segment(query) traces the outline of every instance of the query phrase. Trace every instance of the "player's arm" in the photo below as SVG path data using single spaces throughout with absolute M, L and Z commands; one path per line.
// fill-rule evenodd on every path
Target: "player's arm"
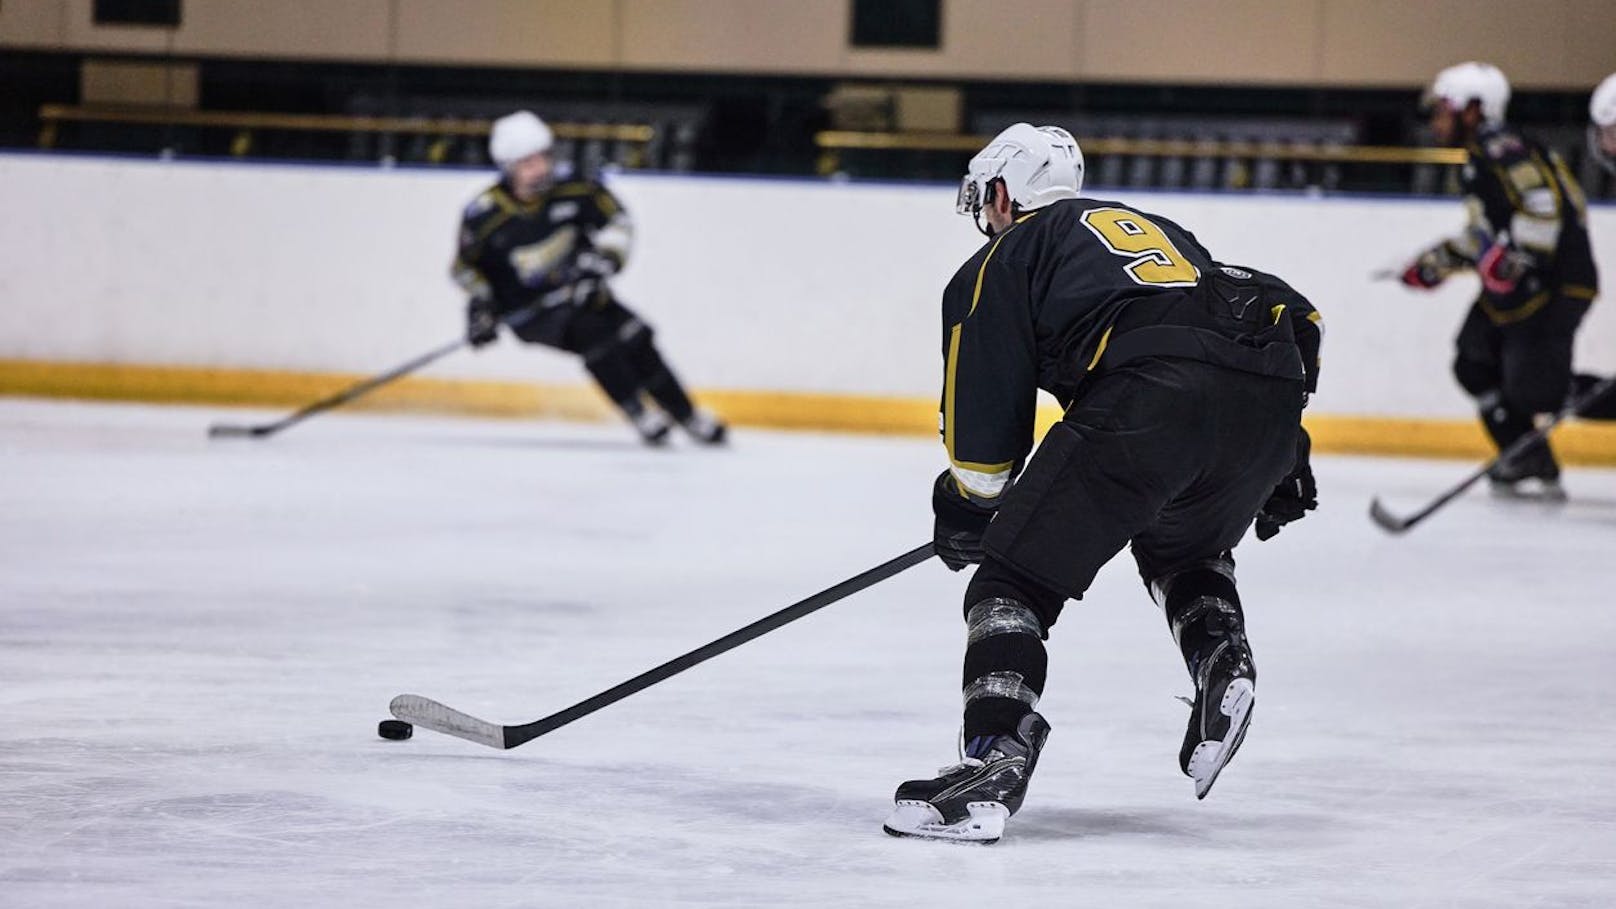
M 480 347 L 497 339 L 497 314 L 492 288 L 480 263 L 485 232 L 477 202 L 473 202 L 462 219 L 456 253 L 450 267 L 450 277 L 467 295 L 467 324 L 466 337 L 473 346 Z
M 611 261 L 614 273 L 626 266 L 632 247 L 634 236 L 633 223 L 628 213 L 616 196 L 603 186 L 596 185 L 593 200 L 593 207 L 596 214 L 597 225 L 589 236 L 593 250 Z
M 582 280 L 601 280 L 615 275 L 625 267 L 632 248 L 634 235 L 632 220 L 616 196 L 599 183 L 581 181 L 558 189 L 558 196 L 574 201 L 578 207 L 575 220 L 585 239 L 573 253 L 570 265 L 572 273 Z
M 951 480 L 960 496 L 980 505 L 995 507 L 1031 448 L 1036 406 L 1038 360 L 1035 335 L 1027 297 L 1029 282 L 1024 266 L 994 256 L 994 243 L 972 281 L 954 281 L 945 295 L 943 319 L 944 386 L 940 411 L 940 427 L 949 459 Z

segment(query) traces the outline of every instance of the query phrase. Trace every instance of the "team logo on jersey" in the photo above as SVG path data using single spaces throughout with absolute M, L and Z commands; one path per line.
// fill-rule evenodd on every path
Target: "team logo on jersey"
M 557 203 L 549 209 L 549 218 L 552 223 L 565 221 L 575 218 L 579 211 L 579 206 L 577 202 L 568 201 Z
M 559 230 L 539 242 L 513 248 L 509 254 L 509 260 L 518 278 L 526 287 L 540 287 L 560 262 L 572 252 L 576 232 L 571 226 Z

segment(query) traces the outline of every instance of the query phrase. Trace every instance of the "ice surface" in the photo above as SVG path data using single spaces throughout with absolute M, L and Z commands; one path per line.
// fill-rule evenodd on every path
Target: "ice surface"
M 1259 706 L 1245 747 L 1204 803 L 1175 766 L 1189 685 L 1166 630 L 1124 557 L 1055 628 L 1046 712 L 1055 728 L 1025 807 L 995 848 L 891 840 L 879 831 L 895 783 L 952 761 L 957 721 L 963 578 L 932 562 L 512 752 L 420 731 L 407 743 L 375 737 L 392 695 L 417 691 L 497 722 L 523 722 L 547 714 L 912 547 L 929 536 L 928 492 L 941 452 L 926 441 L 739 432 L 733 450 L 644 451 L 624 427 L 328 415 L 268 441 L 207 442 L 203 429 L 218 411 L 2 400 L 0 417 L 0 906 L 579 906 L 584 905 L 1611 906 L 1616 897 L 1616 472 L 1572 470 L 1564 509 L 1468 496 L 1401 539 L 1380 534 L 1363 513 L 1373 493 L 1406 510 L 1461 476 L 1469 464 L 1320 458 L 1323 511 L 1269 543 L 1243 546 L 1240 575 L 1261 675 Z

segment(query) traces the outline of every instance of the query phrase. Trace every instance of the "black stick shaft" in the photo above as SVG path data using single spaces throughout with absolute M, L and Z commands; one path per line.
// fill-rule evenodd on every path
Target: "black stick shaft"
M 732 649 L 896 575 L 934 556 L 933 544 L 928 543 L 761 619 L 554 714 L 525 725 L 504 727 L 505 747 L 511 748 L 553 731 Z
M 312 403 L 275 422 L 251 427 L 217 426 L 210 429 L 210 435 L 242 436 L 260 437 L 277 433 L 317 414 L 350 402 L 382 386 L 401 378 L 467 346 L 471 342 L 466 338 L 459 338 L 411 359 L 394 368 L 361 381 L 335 394 Z M 501 323 L 513 328 L 532 320 L 541 311 L 536 305 L 514 311 L 500 319 Z
M 364 380 L 333 395 L 310 404 L 274 423 L 262 428 L 261 435 L 278 432 L 314 415 L 350 402 L 380 387 L 418 370 L 466 346 L 470 342 L 462 338 L 427 352 L 385 372 Z

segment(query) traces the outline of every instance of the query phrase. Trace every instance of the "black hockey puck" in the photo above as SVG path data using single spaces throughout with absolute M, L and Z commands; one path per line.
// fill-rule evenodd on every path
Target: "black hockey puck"
M 394 719 L 388 719 L 380 722 L 377 729 L 378 735 L 384 739 L 397 740 L 407 740 L 413 735 L 413 727 L 410 723 Z

